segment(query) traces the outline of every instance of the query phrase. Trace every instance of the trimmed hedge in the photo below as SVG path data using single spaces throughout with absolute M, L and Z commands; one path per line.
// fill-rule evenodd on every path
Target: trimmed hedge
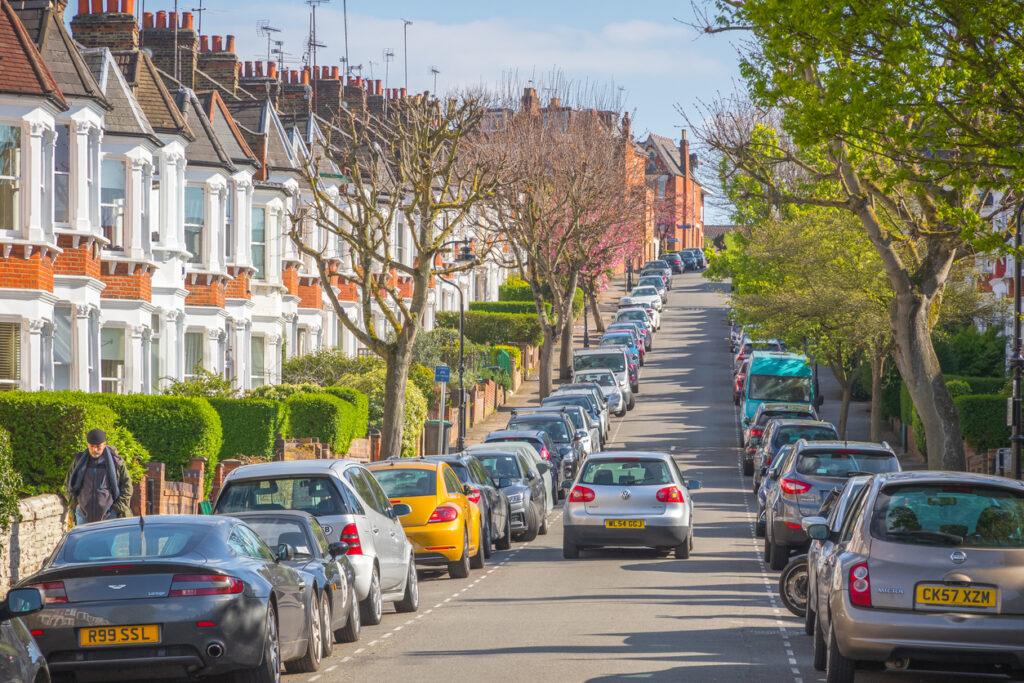
M 366 394 L 351 387 L 336 386 L 338 387 L 324 387 L 322 390 L 352 404 L 354 408 L 351 439 L 365 438 L 369 425 L 369 402 Z
M 125 460 L 133 480 L 139 480 L 145 471 L 145 464 L 149 459 L 149 453 L 133 436 L 129 430 L 118 424 L 118 416 L 111 408 L 88 398 L 89 395 L 66 392 L 1 392 L 0 397 L 0 424 L 10 435 L 14 467 L 24 480 L 17 493 L 27 496 L 48 493 L 63 494 L 63 482 L 75 454 L 86 449 L 86 433 L 93 428 L 103 429 L 107 434 L 108 440 Z
M 428 410 L 427 401 L 415 383 L 409 381 L 406 386 L 404 409 L 402 452 L 403 458 L 414 455 L 417 442 L 422 433 Z M 347 376 L 342 379 L 343 383 L 364 392 L 368 399 L 370 425 L 377 427 L 382 426 L 384 415 L 384 400 L 386 371 L 382 368 L 365 374 Z
M 505 313 L 528 314 L 536 315 L 536 308 L 531 296 L 530 301 L 499 301 L 495 302 L 479 301 L 471 302 L 468 306 L 468 310 L 496 313 Z M 548 302 L 544 302 L 544 306 L 549 316 L 552 314 L 552 305 Z
M 354 405 L 329 393 L 295 393 L 286 400 L 290 430 L 293 438 L 317 437 L 321 443 L 329 444 L 337 454 L 346 453 L 350 444 L 353 427 Z
M 18 471 L 14 468 L 10 434 L 0 427 L 0 530 L 5 534 L 10 529 L 10 525 L 20 517 L 18 508 L 19 492 L 23 485 L 23 481 Z M 4 545 L 0 544 L 0 552 Z
M 499 286 L 499 302 L 529 302 L 533 305 L 533 295 L 530 285 L 517 278 L 509 281 Z M 583 290 L 577 286 L 573 298 L 573 318 L 578 317 L 583 308 Z M 545 288 L 544 297 L 551 313 L 550 305 L 551 296 L 549 290 Z M 469 310 L 473 310 L 472 303 Z M 535 314 L 535 308 L 531 312 Z
M 1004 447 L 1010 445 L 1011 428 L 1006 425 L 1007 403 L 1007 396 L 1000 394 L 972 394 L 953 398 L 959 414 L 962 433 L 968 445 L 977 452 L 983 452 L 989 449 Z
M 477 311 L 468 311 L 465 315 L 465 336 L 472 341 L 481 344 L 495 344 L 524 343 L 539 347 L 543 339 L 543 331 L 539 320 L 535 314 L 488 313 Z M 436 323 L 439 327 L 459 328 L 459 312 L 437 312 Z
M 190 459 L 196 457 L 206 457 L 205 491 L 208 495 L 223 440 L 221 419 L 206 398 L 170 396 L 88 394 L 93 400 L 108 405 L 118 416 L 119 423 L 126 427 L 150 453 L 152 459 L 165 464 L 166 480 L 180 481 Z
M 969 394 L 997 394 L 1009 391 L 1008 379 L 1001 377 L 982 377 L 950 375 L 944 375 L 947 383 L 954 381 L 961 381 L 966 383 L 970 389 Z
M 273 449 L 277 433 L 287 434 L 287 410 L 282 402 L 266 399 L 256 399 L 208 398 L 207 400 L 220 418 L 222 430 L 222 445 L 217 458 L 222 461 L 242 455 L 270 460 L 273 456 Z

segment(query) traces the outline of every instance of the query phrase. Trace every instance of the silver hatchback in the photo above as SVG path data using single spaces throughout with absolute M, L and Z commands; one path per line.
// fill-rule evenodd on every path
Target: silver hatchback
M 678 559 L 687 559 L 693 546 L 692 522 L 693 518 L 692 491 L 700 488 L 700 482 L 684 478 L 672 457 L 665 453 L 641 451 L 609 451 L 591 455 L 573 482 L 562 483 L 569 491 L 564 507 L 563 556 L 568 559 L 578 558 L 581 548 L 608 546 L 631 547 L 653 547 L 663 550 L 673 550 Z

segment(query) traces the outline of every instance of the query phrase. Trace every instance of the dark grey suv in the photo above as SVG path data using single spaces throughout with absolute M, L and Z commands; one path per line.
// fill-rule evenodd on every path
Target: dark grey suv
M 777 418 L 768 422 L 757 448 L 753 453 L 746 451 L 744 457 L 744 474 L 754 474 L 753 491 L 756 493 L 767 470 L 781 447 L 788 444 L 794 444 L 801 439 L 810 441 L 839 439 L 839 434 L 834 425 L 825 421 L 802 419 L 783 419 Z
M 849 477 L 901 471 L 895 454 L 887 443 L 836 441 L 810 441 L 800 440 L 794 446 L 794 452 L 786 467 L 780 471 L 772 470 L 772 477 L 779 477 L 766 499 L 765 559 L 774 570 L 781 570 L 787 562 L 791 551 L 806 549 L 810 540 L 802 526 L 802 518 L 815 515 L 825 497 L 835 488 L 842 488 Z

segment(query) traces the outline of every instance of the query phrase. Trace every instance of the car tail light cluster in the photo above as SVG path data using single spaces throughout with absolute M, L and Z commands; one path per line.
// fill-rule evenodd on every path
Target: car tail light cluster
M 477 504 L 479 504 L 481 497 L 481 492 L 479 488 L 473 487 L 467 497 L 470 502 Z
M 443 505 L 436 508 L 435 509 L 428 520 L 428 523 L 450 522 L 458 519 L 459 513 L 458 509 L 451 506 Z
M 593 490 L 583 486 L 578 485 L 571 490 L 569 497 L 569 503 L 592 502 L 595 498 L 595 493 Z
M 764 432 L 764 428 L 755 427 L 750 428 L 750 436 L 754 437 L 758 437 L 762 436 Z
M 53 581 L 36 584 L 32 584 L 30 587 L 38 588 L 43 593 L 45 604 L 52 604 L 67 603 L 68 601 L 66 594 L 64 581 Z
M 666 503 L 684 503 L 685 499 L 681 490 L 676 486 L 670 486 L 659 490 L 656 494 L 656 498 L 659 502 Z
M 357 527 L 355 523 L 350 523 L 343 528 L 340 538 L 340 541 L 347 543 L 349 547 L 346 555 L 362 555 L 361 543 Z
M 238 578 L 224 575 L 190 574 L 179 574 L 173 576 L 170 589 L 167 597 L 185 597 L 230 594 L 237 594 L 242 592 L 244 588 L 244 582 Z
M 869 571 L 867 563 L 859 563 L 850 569 L 849 583 L 850 587 L 850 598 L 852 604 L 864 607 L 871 607 L 870 582 Z
M 540 455 L 544 460 L 549 460 L 550 458 L 550 454 L 546 447 L 547 446 L 542 446 L 541 450 Z
M 811 488 L 811 484 L 794 479 L 782 478 L 779 483 L 782 492 L 789 494 L 802 494 L 808 492 Z

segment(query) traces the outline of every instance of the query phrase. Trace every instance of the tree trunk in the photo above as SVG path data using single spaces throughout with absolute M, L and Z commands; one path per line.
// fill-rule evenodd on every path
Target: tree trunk
M 601 316 L 600 307 L 595 286 L 591 282 L 588 286 L 588 296 L 595 328 L 595 332 L 602 335 L 606 329 L 605 324 Z
M 555 342 L 555 334 L 552 326 L 544 326 L 546 329 L 539 353 L 539 399 L 542 400 L 552 393 L 553 359 L 553 354 Z
M 412 345 L 415 335 L 409 335 L 404 332 L 385 359 L 387 368 L 385 382 L 383 421 L 381 428 L 381 443 L 380 454 L 382 459 L 401 456 L 404 426 L 405 404 L 405 395 L 409 372 L 411 365 Z M 405 337 L 413 337 L 407 341 Z
M 876 345 L 872 349 L 870 361 L 871 369 L 871 393 L 870 416 L 870 441 L 875 442 L 880 442 L 882 438 L 882 396 L 883 390 L 882 381 L 885 357 L 885 351 L 880 352 Z
M 839 422 L 837 426 L 841 439 L 847 439 L 847 431 L 849 410 L 852 392 L 852 379 L 848 379 L 845 383 L 841 383 L 841 402 Z
M 570 319 L 562 325 L 559 360 L 559 379 L 564 380 L 571 379 L 572 355 L 574 327 L 574 321 Z

